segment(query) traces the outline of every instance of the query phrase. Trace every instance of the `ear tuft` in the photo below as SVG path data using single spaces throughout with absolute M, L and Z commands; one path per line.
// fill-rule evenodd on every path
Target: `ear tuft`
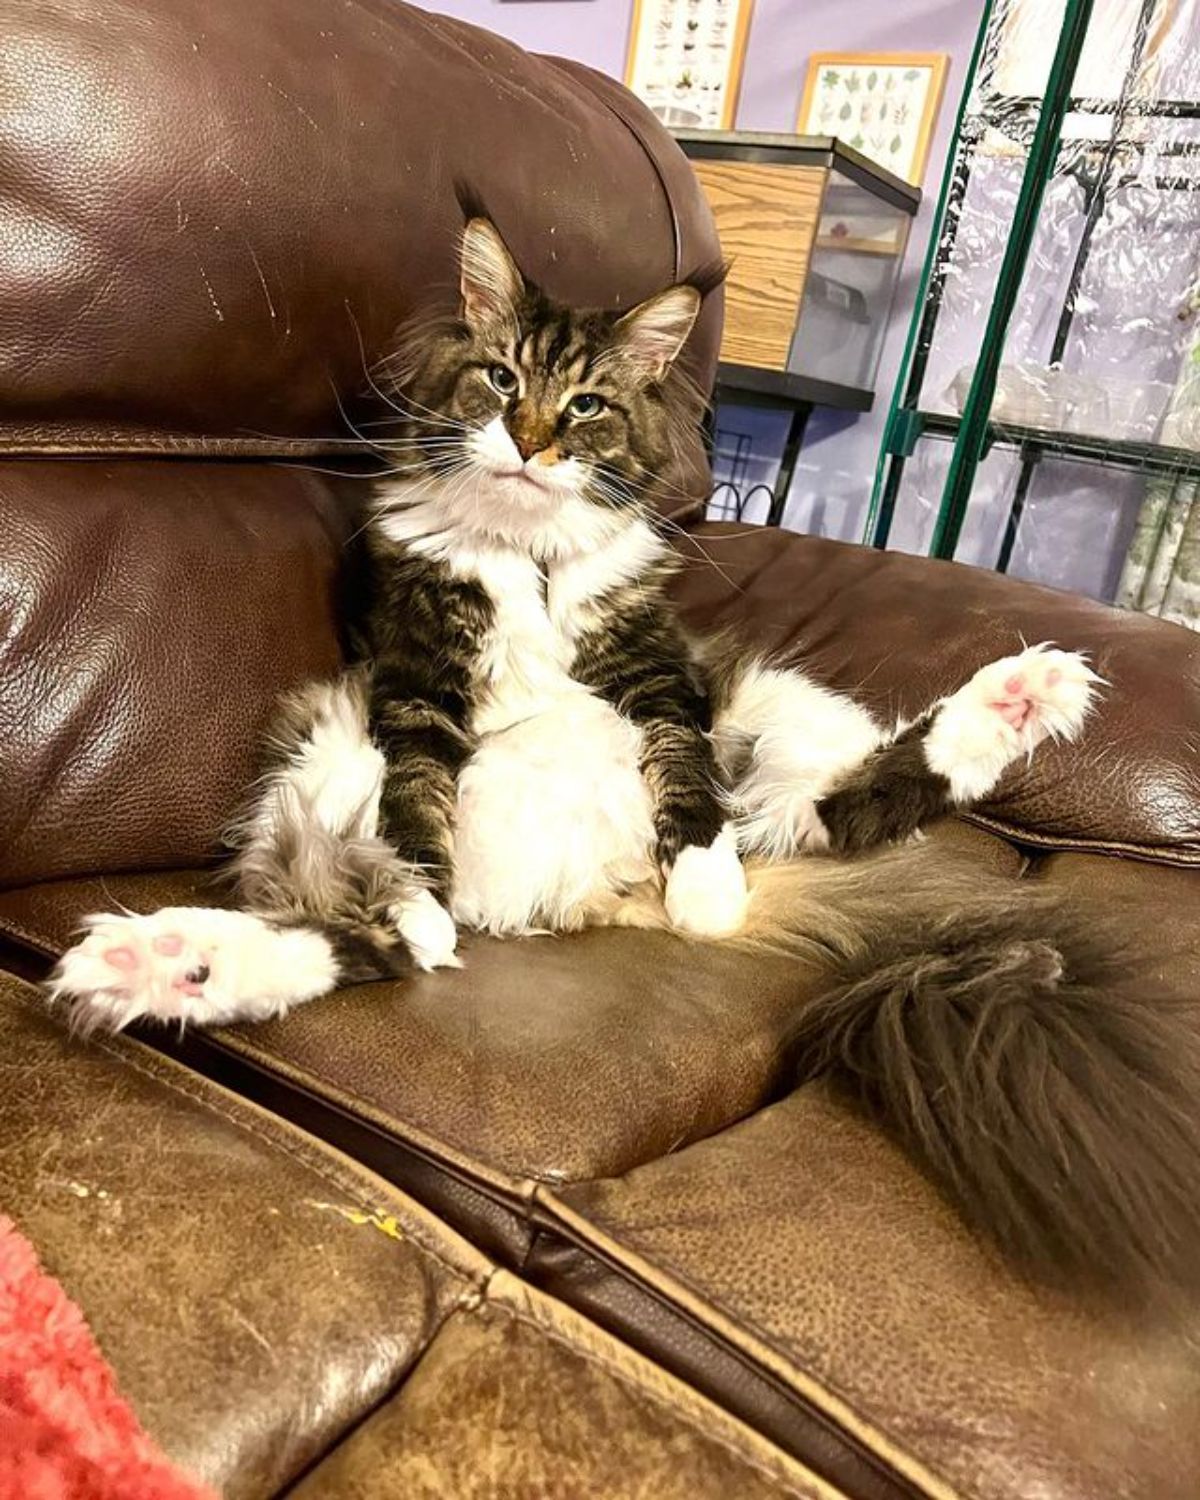
M 516 309 L 525 289 L 524 282 L 499 233 L 488 218 L 474 216 L 465 226 L 462 238 L 461 261 L 461 288 L 463 317 L 472 328 L 480 330 L 512 323 L 515 319 Z
M 660 380 L 678 355 L 693 327 L 701 305 L 701 293 L 692 285 L 679 285 L 657 294 L 625 314 L 614 327 L 616 347 L 623 362 L 643 379 Z

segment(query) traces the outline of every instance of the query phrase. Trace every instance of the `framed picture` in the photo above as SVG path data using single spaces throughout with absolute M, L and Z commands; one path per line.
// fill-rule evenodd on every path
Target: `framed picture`
M 816 53 L 810 57 L 797 129 L 802 134 L 835 136 L 907 182 L 920 186 L 925 170 L 949 61 L 947 54 L 863 53 Z
M 734 121 L 753 0 L 635 0 L 625 78 L 627 86 L 668 126 L 731 130 Z

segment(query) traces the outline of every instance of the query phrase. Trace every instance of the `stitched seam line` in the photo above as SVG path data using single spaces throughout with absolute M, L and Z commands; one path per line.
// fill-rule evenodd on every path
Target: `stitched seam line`
M 643 1401 L 658 1408 L 722 1448 L 744 1465 L 753 1469 L 774 1483 L 782 1481 L 794 1487 L 795 1481 L 779 1470 L 783 1467 L 772 1467 L 756 1456 L 749 1454 L 727 1435 L 702 1426 L 695 1415 L 684 1406 L 675 1405 L 646 1385 L 640 1382 L 618 1362 L 594 1349 L 572 1342 L 569 1337 L 505 1303 L 489 1300 L 488 1306 L 527 1326 L 556 1345 L 604 1371 L 626 1389 Z M 815 1500 L 823 1500 L 821 1489 L 807 1484 L 803 1493 Z M 833 1489 L 835 1495 L 843 1493 Z M 724 1413 L 731 1421 L 735 1419 Z
M 1200 850 L 1187 848 L 1173 849 L 1169 846 L 1079 836 L 1046 834 L 1034 829 L 976 812 L 957 814 L 962 820 L 1014 841 L 1053 851 L 1089 853 L 1099 855 L 1128 855 L 1139 859 L 1143 862 L 1168 868 L 1193 868 L 1200 864 Z
M 853 1432 L 836 1410 L 829 1409 L 794 1383 L 787 1383 L 796 1398 L 810 1405 L 846 1436 L 859 1444 L 903 1483 L 929 1492 L 924 1475 L 941 1485 L 946 1495 L 959 1495 L 958 1488 L 860 1409 L 858 1400 L 848 1397 L 834 1380 L 804 1371 L 796 1354 L 740 1312 L 736 1312 L 710 1290 L 699 1286 L 668 1257 L 652 1256 L 620 1240 L 582 1212 L 552 1195 L 542 1195 L 541 1201 L 553 1214 L 560 1206 L 581 1223 L 587 1235 L 580 1249 L 589 1254 L 589 1243 L 617 1275 L 627 1277 L 657 1301 L 662 1301 L 692 1324 L 698 1317 L 674 1298 L 669 1284 L 661 1288 L 648 1281 L 629 1260 L 630 1254 L 677 1285 L 703 1308 L 709 1307 L 750 1341 L 763 1346 L 814 1390 L 828 1396 L 861 1426 L 862 1434 Z M 700 1321 L 700 1332 L 718 1340 L 739 1357 L 751 1359 L 770 1378 L 781 1379 L 778 1373 L 757 1362 L 752 1349 L 741 1349 L 713 1324 Z M 873 1444 L 877 1437 L 897 1456 L 911 1461 L 921 1473 L 907 1474 L 892 1455 Z M 613 1263 L 604 1260 L 603 1246 L 595 1241 L 596 1234 L 613 1247 Z M 565 1229 L 571 1224 L 560 1218 Z

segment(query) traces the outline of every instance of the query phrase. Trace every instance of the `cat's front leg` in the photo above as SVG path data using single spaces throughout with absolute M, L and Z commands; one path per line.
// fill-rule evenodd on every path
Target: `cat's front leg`
M 401 857 L 418 869 L 428 884 L 391 908 L 395 926 L 417 956 L 421 967 L 429 969 L 456 965 L 457 930 L 448 910 L 453 860 L 453 813 L 458 773 L 471 750 L 466 733 L 444 710 L 428 701 L 410 699 L 377 702 L 373 707 L 372 733 L 387 760 L 379 811 L 379 833 Z
M 614 609 L 602 628 L 580 642 L 574 672 L 642 731 L 639 768 L 652 796 L 658 864 L 665 877 L 665 908 L 673 927 L 699 936 L 720 937 L 737 932 L 743 926 L 748 900 L 746 879 L 737 851 L 736 835 L 721 796 L 721 782 L 709 734 L 711 711 L 702 676 L 665 600 L 654 595 L 652 582 L 644 582 L 637 591 L 636 608 L 624 613 Z
M 737 847 L 736 832 L 717 791 L 717 772 L 709 739 L 697 726 L 652 721 L 643 726 L 642 768 L 653 795 L 658 860 L 665 877 L 664 905 L 672 925 L 681 931 L 714 938 L 733 934 L 743 926 L 748 898 L 746 880 Z

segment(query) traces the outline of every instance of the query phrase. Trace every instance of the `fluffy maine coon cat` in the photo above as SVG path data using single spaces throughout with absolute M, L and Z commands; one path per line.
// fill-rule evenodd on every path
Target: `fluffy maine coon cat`
M 830 988 L 798 1011 L 792 1050 L 800 1078 L 828 1074 L 899 1139 L 972 1221 L 1031 1269 L 1146 1286 L 1179 1279 L 1192 1264 L 1200 1215 L 1200 1080 L 1188 1034 L 1172 1011 L 1140 997 L 1082 927 L 1039 897 L 927 859 L 911 844 L 863 859 L 831 858 L 909 840 L 923 822 L 989 795 L 1006 768 L 1048 736 L 1077 736 L 1099 682 L 1079 656 L 1039 646 L 990 665 L 912 724 L 891 730 L 796 670 L 705 651 L 684 638 L 664 591 L 673 562 L 644 497 L 701 403 L 674 364 L 702 302 L 697 288 L 675 285 L 623 315 L 558 307 L 523 279 L 492 223 L 476 217 L 464 229 L 459 316 L 409 338 L 393 371 L 404 433 L 389 449 L 397 468 L 378 490 L 368 537 L 372 574 L 368 659 L 336 681 L 313 684 L 290 699 L 272 741 L 273 762 L 235 839 L 241 910 L 170 909 L 146 916 L 97 915 L 50 981 L 80 1025 L 118 1029 L 139 1018 L 210 1024 L 275 1016 L 346 983 L 456 963 L 456 924 L 500 935 L 573 930 L 592 922 L 667 926 L 699 938 L 766 943 L 823 958 Z

